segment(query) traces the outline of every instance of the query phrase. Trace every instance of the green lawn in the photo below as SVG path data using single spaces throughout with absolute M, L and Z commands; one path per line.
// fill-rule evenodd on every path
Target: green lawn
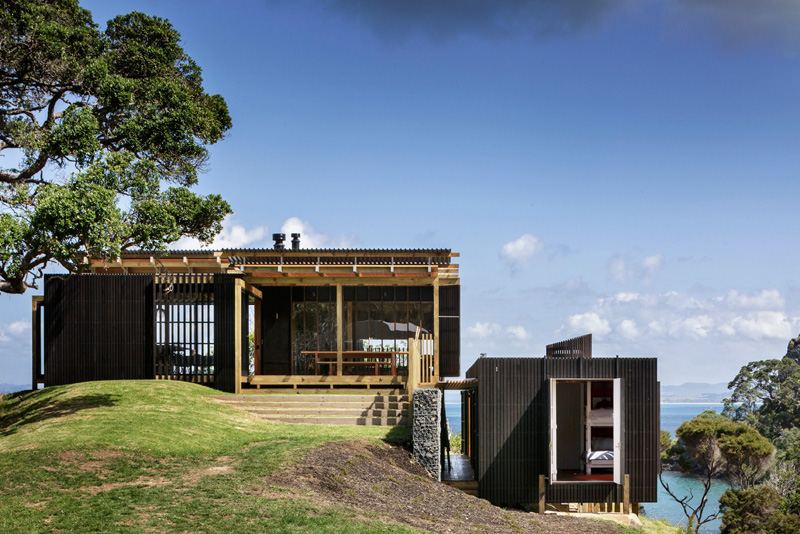
M 364 518 L 342 508 L 319 508 L 293 496 L 279 488 L 267 488 L 263 478 L 283 463 L 301 457 L 304 451 L 323 442 L 350 439 L 407 439 L 407 428 L 278 424 L 264 421 L 203 398 L 216 391 L 193 384 L 159 381 L 110 381 L 78 384 L 0 397 L 0 533 L 64 532 L 199 532 L 232 534 L 250 532 L 411 532 L 415 530 L 385 523 L 378 518 Z

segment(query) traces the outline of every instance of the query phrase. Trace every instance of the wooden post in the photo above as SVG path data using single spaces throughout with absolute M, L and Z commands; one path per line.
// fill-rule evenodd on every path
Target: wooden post
M 254 375 L 261 375 L 262 353 L 262 342 L 261 323 L 262 319 L 261 314 L 261 305 L 262 301 L 259 297 L 254 300 L 254 318 L 255 322 L 254 327 Z
M 546 505 L 545 504 L 545 497 L 546 493 L 545 486 L 545 475 L 541 474 L 539 476 L 539 511 L 538 509 L 539 514 L 544 514 Z
M 623 514 L 630 514 L 630 475 L 626 473 L 624 478 L 623 499 Z
M 337 376 L 343 376 L 343 348 L 344 344 L 343 297 L 343 288 L 341 284 L 336 284 L 336 299 L 337 343 Z
M 43 296 L 33 296 L 32 299 L 32 361 L 32 390 L 38 390 L 39 375 L 43 372 L 40 368 L 40 364 L 42 347 L 40 347 L 40 338 L 41 328 L 40 319 L 41 315 L 39 311 L 43 300 Z
M 433 328 L 434 332 L 433 347 L 433 369 L 430 373 L 433 382 L 439 382 L 441 375 L 439 364 L 439 352 L 440 330 L 440 304 L 439 300 L 440 288 L 438 274 L 437 275 L 433 282 L 433 291 L 434 323 Z
M 419 346 L 417 341 L 413 338 L 409 338 L 408 343 L 409 352 L 408 357 L 408 372 L 407 389 L 410 403 L 412 400 L 413 393 L 419 381 Z

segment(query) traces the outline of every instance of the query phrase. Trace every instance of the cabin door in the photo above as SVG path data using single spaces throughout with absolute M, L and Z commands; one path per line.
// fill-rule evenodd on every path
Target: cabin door
M 613 380 L 613 435 L 614 453 L 613 464 L 614 482 L 620 485 L 624 483 L 624 435 L 624 397 L 622 389 L 622 379 L 617 378 Z
M 261 375 L 287 375 L 292 374 L 291 365 L 291 289 L 287 287 L 262 287 L 261 320 Z
M 555 379 L 549 379 L 547 383 L 549 387 L 549 476 L 549 480 L 551 484 L 557 480 L 557 412 L 556 407 L 557 403 L 556 388 L 556 383 Z

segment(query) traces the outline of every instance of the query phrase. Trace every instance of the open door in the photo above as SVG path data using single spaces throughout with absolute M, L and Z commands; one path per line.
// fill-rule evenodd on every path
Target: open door
M 549 461 L 550 469 L 549 479 L 551 483 L 557 481 L 557 413 L 556 380 L 552 378 L 548 380 L 549 394 L 549 417 L 550 421 L 549 444 Z
M 624 482 L 624 411 L 622 387 L 622 379 L 616 377 L 613 381 L 613 417 L 614 421 L 613 428 L 613 434 L 614 452 L 613 463 L 614 483 L 622 485 Z

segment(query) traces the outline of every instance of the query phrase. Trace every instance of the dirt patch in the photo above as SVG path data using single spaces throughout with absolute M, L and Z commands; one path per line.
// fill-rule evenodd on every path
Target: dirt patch
M 96 494 L 101 492 L 108 491 L 124 487 L 159 487 L 168 485 L 172 483 L 169 479 L 163 478 L 141 477 L 133 481 L 112 483 L 105 483 L 100 485 L 84 487 L 83 490 L 92 494 Z
M 265 481 L 263 496 L 269 498 L 307 498 L 317 504 L 348 507 L 361 516 L 393 523 L 399 523 L 436 532 L 550 533 L 557 534 L 614 534 L 621 531 L 621 527 L 610 523 L 565 517 L 543 516 L 517 511 L 508 511 L 434 481 L 406 450 L 394 446 L 361 442 L 338 442 L 326 444 L 305 454 L 299 461 L 269 476 Z

